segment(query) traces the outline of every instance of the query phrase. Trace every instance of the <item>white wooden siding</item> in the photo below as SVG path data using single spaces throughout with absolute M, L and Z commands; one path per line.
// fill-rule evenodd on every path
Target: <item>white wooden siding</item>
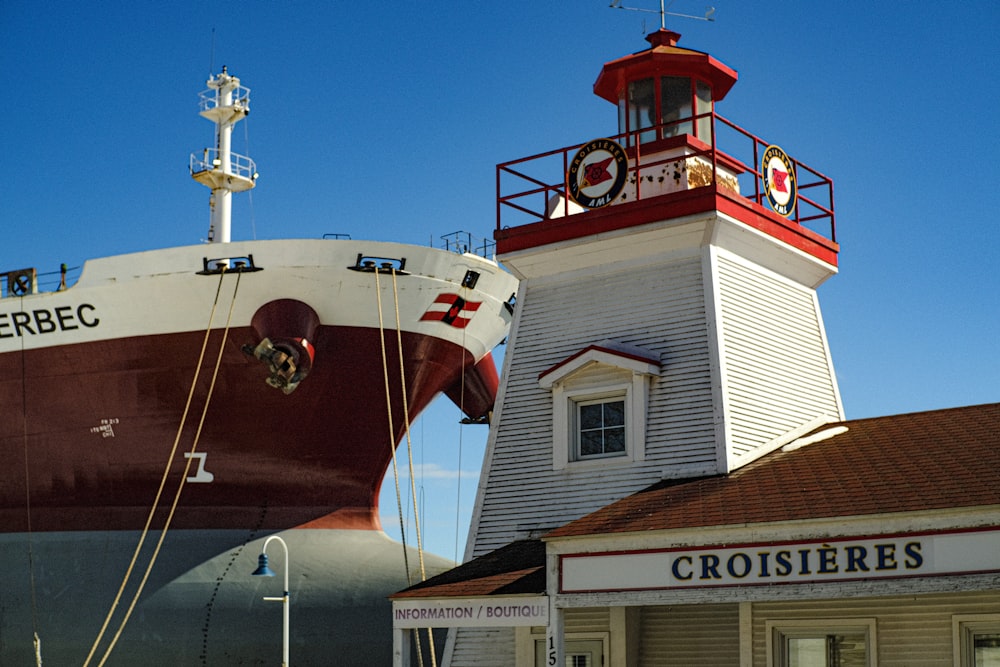
M 455 628 L 456 638 L 450 663 L 451 667 L 510 667 L 516 664 L 515 628 Z
M 522 309 L 509 342 L 503 402 L 488 446 L 473 538 L 476 557 L 516 539 L 544 532 L 602 507 L 661 479 L 666 467 L 696 464 L 713 465 L 715 458 L 714 428 L 704 292 L 700 259 L 694 256 L 663 266 L 646 267 L 526 287 L 520 301 Z M 538 386 L 539 374 L 583 349 L 608 338 L 661 354 L 661 377 L 651 379 L 644 462 L 618 466 L 609 460 L 607 465 L 555 471 L 552 464 L 552 394 Z
M 840 401 L 815 291 L 796 284 L 720 251 L 715 259 L 719 326 L 724 383 L 723 392 L 729 437 L 728 450 L 729 470 L 738 465 L 739 458 L 823 413 L 836 418 L 842 417 Z
M 668 665 L 682 665 L 686 667 L 739 667 L 740 661 L 739 640 L 739 617 L 738 604 L 707 604 L 695 606 L 666 606 L 644 607 L 641 611 L 639 660 L 638 667 L 648 667 Z
M 1000 591 L 984 591 L 958 594 L 946 594 L 785 602 L 752 603 L 753 649 L 753 667 L 766 667 L 766 621 L 781 620 L 875 618 L 878 650 L 878 667 L 939 667 L 952 664 L 952 616 L 960 614 L 975 614 L 1000 613 Z

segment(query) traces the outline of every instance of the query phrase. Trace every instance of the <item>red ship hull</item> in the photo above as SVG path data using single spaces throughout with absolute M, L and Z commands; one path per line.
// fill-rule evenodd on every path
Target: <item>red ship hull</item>
M 307 524 L 325 528 L 379 528 L 377 499 L 381 481 L 391 460 L 390 415 L 394 445 L 403 435 L 406 427 L 396 333 L 385 330 L 386 370 L 393 408 L 388 411 L 379 330 L 344 327 L 320 327 L 314 343 L 319 363 L 291 396 L 265 385 L 260 365 L 240 348 L 257 342 L 250 328 L 230 330 L 210 401 L 211 378 L 223 331 L 213 331 L 160 505 L 164 517 L 181 479 L 196 479 L 199 466 L 213 477 L 211 483 L 186 482 L 171 526 L 178 528 L 223 528 L 241 526 L 280 529 Z M 194 332 L 79 344 L 71 350 L 42 349 L 0 356 L 0 405 L 23 408 L 8 411 L 0 429 L 0 449 L 12 472 L 0 491 L 0 524 L 5 532 L 29 530 L 37 531 L 142 529 L 181 424 L 204 334 Z M 495 377 L 483 379 L 468 351 L 441 339 L 407 333 L 402 334 L 407 407 L 411 420 L 440 392 L 460 383 L 467 374 L 467 403 L 472 413 L 492 405 Z M 186 477 L 183 471 L 207 400 L 208 406 L 196 449 L 205 459 L 192 458 Z

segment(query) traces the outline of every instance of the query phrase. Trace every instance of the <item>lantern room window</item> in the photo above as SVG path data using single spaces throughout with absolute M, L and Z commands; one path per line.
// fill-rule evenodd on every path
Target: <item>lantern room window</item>
M 619 99 L 619 132 L 628 134 L 627 142 L 630 147 L 637 142 L 646 143 L 672 137 L 688 135 L 695 136 L 704 143 L 712 145 L 711 127 L 712 95 L 711 85 L 703 81 L 681 76 L 662 76 L 655 78 L 639 79 L 628 83 L 625 95 Z

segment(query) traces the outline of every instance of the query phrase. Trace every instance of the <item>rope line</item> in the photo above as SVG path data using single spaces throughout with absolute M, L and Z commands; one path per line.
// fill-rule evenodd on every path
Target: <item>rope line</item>
M 36 661 L 36 667 L 41 667 L 41 644 L 38 632 L 37 597 L 34 567 L 33 533 L 31 517 L 31 493 L 28 436 L 27 393 L 25 337 L 21 336 L 21 384 L 22 432 L 24 463 L 26 526 L 28 535 L 27 546 L 31 607 L 31 616 L 33 635 L 33 643 Z M 20 310 L 24 313 L 24 295 L 20 295 L 19 302 Z
M 386 398 L 387 416 L 389 431 L 389 442 L 392 459 L 392 465 L 400 527 L 401 544 L 403 549 L 404 567 L 408 586 L 413 584 L 409 564 L 409 559 L 406 544 L 406 533 L 404 521 L 395 442 L 395 435 L 391 405 L 391 395 L 388 371 L 388 364 L 384 330 L 384 320 L 381 299 L 381 289 L 378 269 L 375 273 L 377 308 L 379 323 L 379 335 L 381 350 Z M 419 631 L 415 634 L 418 662 L 419 666 L 423 667 L 423 655 Z M 397 331 L 399 328 L 398 306 L 397 308 Z M 396 290 L 395 281 L 392 289 Z
M 401 323 L 399 312 L 398 290 L 396 279 L 396 271 L 394 267 L 392 271 L 397 340 L 400 371 L 400 378 L 409 469 L 411 491 L 414 509 L 414 517 L 421 581 L 426 581 L 426 574 L 419 516 L 412 448 L 409 412 L 404 369 Z M 436 667 L 437 663 L 431 628 L 427 628 L 427 632 L 432 666 Z M 419 648 L 419 630 L 416 634 L 418 650 Z M 419 655 L 418 662 L 422 665 L 422 651 Z
M 196 388 L 209 339 L 225 272 L 221 272 L 218 285 L 194 375 L 182 416 L 168 459 L 161 478 L 160 484 L 152 504 L 139 540 L 120 586 L 98 634 L 82 666 L 87 667 L 94 656 L 125 590 L 147 536 L 166 483 L 186 422 Z
M 454 559 L 458 563 L 458 545 L 460 529 L 461 488 L 462 470 L 462 460 L 464 448 L 464 425 L 462 425 L 461 420 L 465 414 L 464 406 L 465 394 L 465 380 L 467 341 L 467 327 L 462 328 L 462 370 L 460 384 L 460 399 L 459 403 L 460 417 L 458 452 L 458 473 L 456 499 L 455 505 L 456 511 Z M 462 297 L 468 297 L 467 291 Z M 463 286 L 462 290 L 468 290 Z
M 395 445 L 395 436 L 393 420 L 391 409 L 391 394 L 388 373 L 388 367 L 387 354 L 384 333 L 384 322 L 381 299 L 381 290 L 378 269 L 375 273 L 377 308 L 379 325 L 379 334 L 387 412 L 387 417 L 389 432 L 389 441 L 392 458 L 392 465 L 395 484 L 397 504 L 397 511 L 399 518 L 405 570 L 408 585 L 412 584 L 406 548 L 406 533 L 404 524 Z
M 103 667 L 120 637 L 135 607 L 157 559 L 180 500 L 181 493 L 186 483 L 203 428 L 214 390 L 219 370 L 224 353 L 240 283 L 241 272 L 237 272 L 237 277 L 232 299 L 213 371 L 211 380 L 195 435 L 181 477 L 166 520 L 149 563 L 123 619 L 97 667 Z

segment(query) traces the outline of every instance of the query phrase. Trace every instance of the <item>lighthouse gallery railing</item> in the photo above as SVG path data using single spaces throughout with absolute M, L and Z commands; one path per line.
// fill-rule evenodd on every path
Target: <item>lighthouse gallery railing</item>
M 692 121 L 711 117 L 711 136 L 708 144 L 687 136 L 683 159 L 700 158 L 711 166 L 711 177 L 703 184 L 689 187 L 715 187 L 736 176 L 740 195 L 768 209 L 761 181 L 761 159 L 769 143 L 715 113 L 704 114 L 609 137 L 625 147 L 629 156 L 629 182 L 634 183 L 634 201 L 662 196 L 662 192 L 648 187 L 644 198 L 642 184 L 655 170 L 677 162 L 679 156 L 662 157 L 662 146 L 670 140 L 648 142 L 641 140 L 650 135 L 668 134 L 671 127 L 680 125 L 691 126 Z M 575 213 L 569 197 L 566 176 L 573 156 L 582 143 L 499 164 L 496 168 L 497 210 L 497 230 L 545 220 L 552 214 L 553 201 L 563 208 L 559 216 Z M 835 242 L 836 236 L 832 179 L 790 156 L 795 169 L 798 189 L 797 205 L 788 219 Z

